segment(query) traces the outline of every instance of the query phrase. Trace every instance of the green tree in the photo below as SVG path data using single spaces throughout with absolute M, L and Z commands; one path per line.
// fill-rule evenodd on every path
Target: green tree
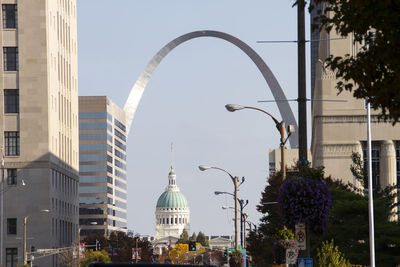
M 196 233 L 193 233 L 191 237 L 188 239 L 191 241 L 196 241 L 197 240 L 197 236 Z
M 207 247 L 209 246 L 208 240 L 207 239 L 203 232 L 200 231 L 197 236 L 196 242 L 200 243 L 202 246 Z
M 369 235 L 368 202 L 368 195 L 351 184 L 346 185 L 338 181 L 328 180 L 332 195 L 332 206 L 328 222 L 328 226 L 323 240 L 329 240 L 334 239 L 336 243 L 346 255 L 347 259 L 353 264 L 361 264 L 365 265 L 369 264 Z M 382 189 L 378 187 L 374 189 L 374 212 L 375 242 L 376 260 L 377 266 L 393 266 L 400 261 L 400 229 L 397 223 L 393 221 L 396 194 L 396 190 L 395 186 L 389 186 Z M 353 162 L 353 166 L 363 174 L 363 161 Z
M 331 267 L 345 267 L 349 266 L 349 261 L 345 259 L 343 254 L 339 251 L 338 247 L 334 245 L 333 239 L 332 238 L 331 242 L 326 241 L 322 242 L 322 246 L 318 249 L 317 260 L 318 265 L 316 266 Z
M 136 248 L 136 243 L 137 241 L 137 247 L 141 249 L 141 255 L 142 261 L 150 262 L 153 254 L 152 247 L 151 243 L 136 236 L 132 232 L 124 233 L 126 232 L 115 231 L 110 234 L 107 238 L 102 235 L 89 235 L 83 240 L 89 248 L 93 248 L 96 243 L 97 239 L 100 243 L 101 248 L 106 250 L 111 256 L 111 260 L 114 262 L 132 262 L 132 248 Z
M 83 267 L 88 267 L 90 263 L 95 262 L 110 263 L 111 261 L 109 256 L 106 250 L 96 251 L 90 249 L 86 251 L 84 260 L 81 262 L 80 266 Z
M 369 99 L 373 109 L 380 109 L 383 118 L 398 122 L 400 118 L 400 48 L 400 18 L 399 14 L 400 2 L 396 0 L 379 1 L 371 0 L 313 0 L 317 3 L 324 3 L 325 7 L 314 23 L 316 27 L 329 31 L 333 29 L 342 37 L 352 37 L 352 42 L 360 47 L 358 54 L 339 56 L 331 55 L 327 60 L 328 67 L 335 72 L 338 81 L 336 86 L 340 93 L 344 90 L 353 91 L 354 97 L 361 99 Z M 310 9 L 315 7 L 311 4 Z
M 282 228 L 282 225 L 279 213 L 276 204 L 277 198 L 280 186 L 282 183 L 281 174 L 277 173 L 269 178 L 261 197 L 260 203 L 257 207 L 257 210 L 263 214 L 262 219 L 261 217 L 259 227 L 250 231 L 247 240 L 247 248 L 256 266 L 271 266 L 273 259 L 273 244 L 278 230 Z
M 189 242 L 189 237 L 188 233 L 186 229 L 183 229 L 182 233 L 181 234 L 179 239 L 178 239 L 177 243 L 181 243 L 186 244 Z

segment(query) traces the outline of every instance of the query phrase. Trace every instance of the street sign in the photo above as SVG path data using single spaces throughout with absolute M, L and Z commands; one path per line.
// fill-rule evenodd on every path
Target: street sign
M 311 258 L 299 258 L 298 261 L 298 267 L 313 267 L 313 259 Z
M 286 249 L 286 264 L 296 264 L 297 256 L 297 250 L 293 248 L 288 248 L 290 249 Z
M 298 250 L 306 250 L 306 236 L 305 225 L 304 223 L 300 223 L 295 225 L 295 232 L 296 246 Z
M 234 248 L 228 248 L 228 252 L 232 252 L 237 250 Z

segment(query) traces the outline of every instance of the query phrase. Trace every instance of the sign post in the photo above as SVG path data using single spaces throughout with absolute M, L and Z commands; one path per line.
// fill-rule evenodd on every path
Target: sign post
M 296 246 L 298 250 L 306 250 L 306 235 L 305 224 L 303 223 L 299 223 L 295 225 L 295 232 Z

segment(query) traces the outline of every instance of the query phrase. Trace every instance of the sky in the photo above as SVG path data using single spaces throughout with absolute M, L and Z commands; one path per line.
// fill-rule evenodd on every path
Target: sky
M 261 215 L 256 209 L 266 185 L 268 176 L 268 150 L 279 148 L 279 134 L 272 120 L 263 113 L 252 110 L 244 110 L 233 113 L 227 112 L 224 107 L 228 103 L 259 107 L 271 113 L 280 120 L 281 116 L 275 103 L 257 103 L 261 100 L 274 100 L 269 87 L 253 62 L 235 45 L 220 39 L 205 37 L 190 40 L 180 45 L 168 54 L 153 73 L 137 110 L 127 142 L 128 212 L 128 229 L 141 235 L 155 235 L 155 209 L 158 198 L 164 191 L 167 184 L 170 165 L 174 166 L 178 186 L 187 199 L 190 207 L 190 234 L 201 231 L 208 235 L 234 235 L 233 209 L 222 210 L 221 206 L 234 206 L 233 198 L 229 195 L 215 196 L 214 191 L 233 192 L 233 184 L 227 174 L 217 170 L 199 171 L 198 165 L 215 166 L 226 170 L 234 176 L 245 177 L 245 182 L 239 187 L 238 198 L 250 200 L 245 212 L 249 215 L 248 220 L 258 225 Z M 291 0 L 78 0 L 78 46 L 79 68 L 79 95 L 106 95 L 122 109 L 133 85 L 152 57 L 167 43 L 184 34 L 199 30 L 212 30 L 225 32 L 242 40 L 255 50 L 264 60 L 275 75 L 287 98 L 297 98 L 297 47 L 295 43 L 256 43 L 262 40 L 297 40 L 297 12 Z M 307 95 L 310 98 L 309 65 L 307 61 Z M 297 119 L 297 102 L 290 102 L 291 107 Z M 306 13 L 306 39 L 308 35 L 309 17 Z M 307 60 L 310 54 L 307 44 Z M 308 123 L 311 115 L 308 110 Z M 171 142 L 174 148 L 171 154 Z

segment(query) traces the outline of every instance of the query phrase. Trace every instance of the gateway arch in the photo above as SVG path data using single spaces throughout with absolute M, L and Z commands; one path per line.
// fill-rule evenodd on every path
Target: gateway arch
M 167 54 L 182 43 L 195 38 L 204 37 L 212 37 L 222 39 L 233 44 L 242 50 L 255 64 L 260 71 L 267 83 L 272 93 L 275 100 L 279 100 L 277 103 L 282 119 L 287 124 L 295 125 L 296 131 L 289 140 L 291 148 L 295 148 L 298 147 L 298 132 L 297 123 L 289 104 L 284 93 L 277 80 L 270 69 L 261 57 L 248 45 L 239 39 L 231 35 L 218 31 L 205 30 L 201 31 L 196 31 L 185 34 L 173 40 L 164 46 L 149 62 L 139 77 L 131 90 L 124 107 L 124 110 L 126 114 L 127 133 L 129 133 L 135 113 L 140 101 L 145 88 L 150 79 L 153 72 Z

